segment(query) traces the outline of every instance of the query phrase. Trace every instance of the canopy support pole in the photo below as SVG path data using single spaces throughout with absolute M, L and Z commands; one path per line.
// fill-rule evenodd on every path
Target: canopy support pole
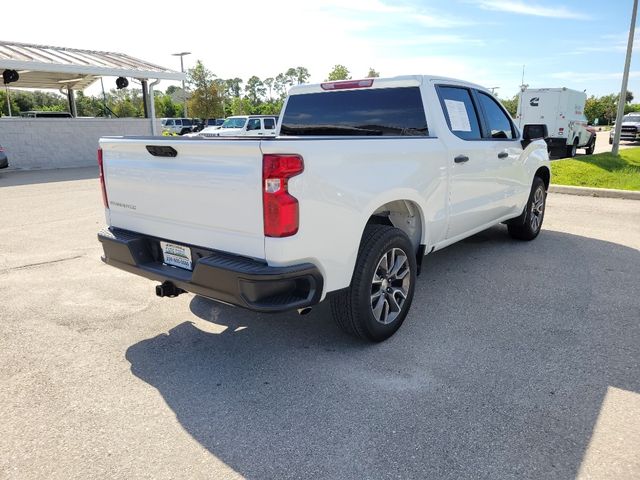
M 141 79 L 141 83 L 143 100 L 144 116 L 145 118 L 149 118 L 149 101 L 148 80 L 146 79 Z
M 77 109 L 74 91 L 72 88 L 68 88 L 67 91 L 67 95 L 70 111 L 71 114 L 73 118 L 77 118 Z
M 158 85 L 161 81 L 159 78 L 149 84 L 150 112 L 151 129 L 153 137 L 158 135 L 157 129 L 155 109 L 154 94 L 154 86 Z

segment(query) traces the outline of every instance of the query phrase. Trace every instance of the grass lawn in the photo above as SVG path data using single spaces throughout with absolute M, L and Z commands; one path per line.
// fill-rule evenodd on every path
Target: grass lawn
M 630 190 L 640 190 L 640 147 L 619 150 L 619 156 L 614 156 L 610 153 L 603 153 L 578 157 L 571 159 L 552 161 L 552 184 Z

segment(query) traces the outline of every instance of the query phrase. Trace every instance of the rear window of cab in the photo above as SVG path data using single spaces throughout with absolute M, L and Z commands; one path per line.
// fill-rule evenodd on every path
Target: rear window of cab
M 280 134 L 284 136 L 429 136 L 428 128 L 419 87 L 401 87 L 399 88 L 382 88 L 325 92 L 293 95 L 289 97 L 284 114 Z

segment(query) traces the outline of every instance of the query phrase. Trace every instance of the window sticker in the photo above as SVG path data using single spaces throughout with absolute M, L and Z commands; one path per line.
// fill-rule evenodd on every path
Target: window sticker
M 450 122 L 452 131 L 472 132 L 469 117 L 464 102 L 448 99 L 444 100 L 446 106 L 448 115 Z

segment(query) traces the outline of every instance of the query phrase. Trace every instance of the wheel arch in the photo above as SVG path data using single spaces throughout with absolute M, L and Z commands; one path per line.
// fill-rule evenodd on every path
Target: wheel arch
M 364 233 L 366 226 L 372 224 L 381 224 L 395 227 L 403 231 L 408 237 L 412 244 L 417 262 L 418 274 L 420 273 L 422 261 L 425 254 L 427 239 L 426 225 L 423 209 L 415 199 L 405 198 L 394 200 L 389 200 L 376 207 L 369 210 L 369 214 L 365 223 L 362 227 L 361 239 Z
M 550 178 L 551 176 L 549 168 L 546 166 L 540 166 L 536 171 L 534 175 L 534 177 L 538 176 L 539 177 L 543 180 L 545 185 L 545 189 L 548 190 L 549 188 L 550 182 Z

